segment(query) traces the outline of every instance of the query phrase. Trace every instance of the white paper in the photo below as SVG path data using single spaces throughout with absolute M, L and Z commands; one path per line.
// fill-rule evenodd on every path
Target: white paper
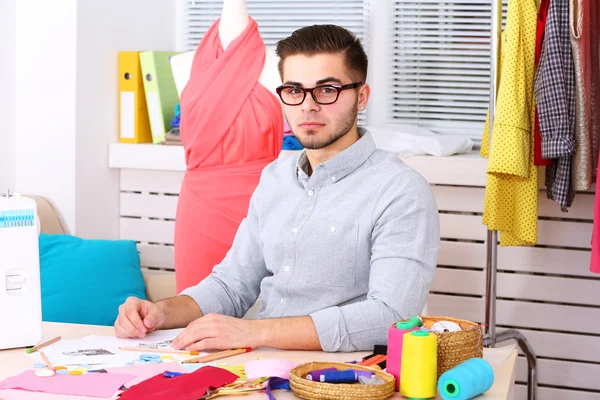
M 41 350 L 53 365 L 57 366 L 84 365 L 90 365 L 96 368 L 107 368 L 127 365 L 127 363 L 139 358 L 145 352 L 122 350 L 118 347 L 142 347 L 146 346 L 151 349 L 159 349 L 172 350 L 171 341 L 184 329 L 173 329 L 171 330 L 156 331 L 143 338 L 123 339 L 112 336 L 100 336 L 92 335 L 72 340 L 61 340 Z M 176 361 L 181 361 L 195 356 L 188 355 L 163 353 L 169 355 Z M 38 362 L 43 362 L 39 351 L 29 355 Z M 161 353 L 153 353 L 161 356 Z
M 132 139 L 135 137 L 135 97 L 134 92 L 125 91 L 121 92 L 120 111 L 120 134 L 121 138 Z
M 152 91 L 147 93 L 147 104 L 153 137 L 156 137 L 164 134 L 165 130 L 165 126 L 163 120 L 162 112 L 159 101 L 158 92 Z

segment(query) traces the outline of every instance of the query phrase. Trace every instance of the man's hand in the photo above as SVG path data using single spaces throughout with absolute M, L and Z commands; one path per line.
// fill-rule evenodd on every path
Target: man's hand
M 116 336 L 122 338 L 143 338 L 149 333 L 160 328 L 163 324 L 165 320 L 165 313 L 163 309 L 160 305 L 133 297 L 129 297 L 123 305 L 119 306 L 119 313 L 114 325 Z
M 208 349 L 221 349 L 244 348 L 248 347 L 255 348 L 260 346 L 260 333 L 256 321 L 242 319 L 216 314 L 208 314 L 190 323 L 172 342 L 172 346 L 176 349 L 185 349 L 201 351 Z

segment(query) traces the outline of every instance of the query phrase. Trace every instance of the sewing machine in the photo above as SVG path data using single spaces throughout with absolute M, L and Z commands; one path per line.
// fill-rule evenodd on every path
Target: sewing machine
M 31 199 L 8 192 L 0 197 L 0 349 L 31 346 L 40 342 L 42 331 L 41 296 L 39 248 L 38 240 L 40 228 L 36 202 Z

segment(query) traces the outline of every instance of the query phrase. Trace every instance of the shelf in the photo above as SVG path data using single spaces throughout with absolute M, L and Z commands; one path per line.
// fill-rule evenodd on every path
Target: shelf
M 486 170 L 487 160 L 479 155 L 479 151 L 475 150 L 470 153 L 446 157 L 418 156 L 403 158 L 404 162 L 420 173 L 430 184 L 461 185 L 466 184 L 483 187 L 486 183 Z M 174 146 L 150 144 L 134 144 L 112 143 L 109 149 L 109 164 L 110 168 L 173 171 L 185 171 L 185 165 L 184 150 L 182 146 Z M 279 158 L 293 156 L 301 151 L 282 151 Z

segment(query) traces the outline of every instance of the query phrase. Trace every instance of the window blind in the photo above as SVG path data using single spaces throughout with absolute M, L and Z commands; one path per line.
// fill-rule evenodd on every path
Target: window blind
M 464 134 L 480 140 L 483 131 L 489 100 L 490 39 L 491 27 L 491 0 L 440 1 L 436 0 L 398 0 L 393 2 L 392 19 L 391 62 L 390 123 L 414 123 L 441 133 Z
M 294 30 L 308 25 L 319 24 L 335 24 L 345 27 L 354 33 L 366 44 L 368 29 L 368 0 L 318 1 L 311 1 L 297 0 L 293 1 L 277 0 L 247 0 L 248 12 L 258 23 L 261 36 L 267 46 L 274 47 L 277 41 L 290 35 Z M 223 0 L 189 0 L 184 2 L 183 18 L 184 22 L 184 45 L 187 50 L 194 50 L 204 33 L 215 20 L 221 16 Z

